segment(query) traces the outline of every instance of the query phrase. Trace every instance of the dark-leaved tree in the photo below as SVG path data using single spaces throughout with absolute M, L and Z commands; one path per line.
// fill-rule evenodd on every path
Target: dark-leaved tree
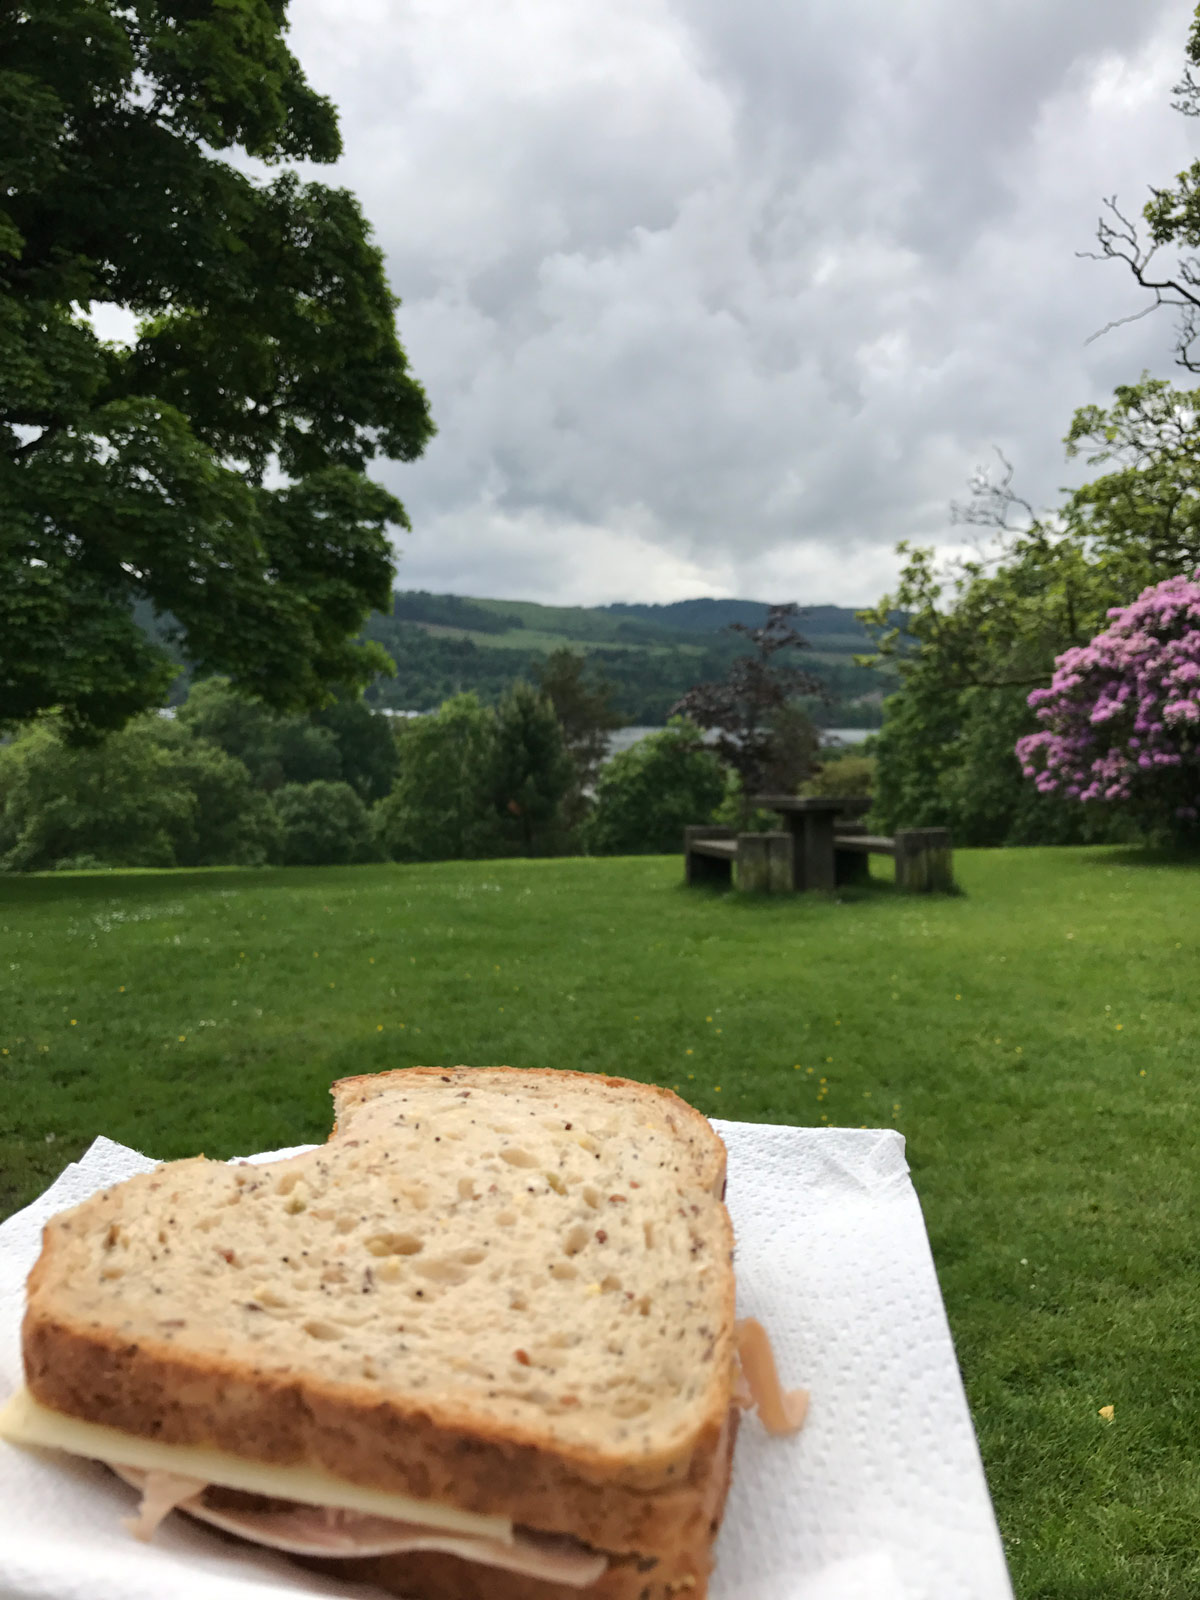
M 795 665 L 794 654 L 809 646 L 793 624 L 800 608 L 791 603 L 769 607 L 765 622 L 758 628 L 735 622 L 729 630 L 745 636 L 753 649 L 734 660 L 724 680 L 697 685 L 673 705 L 671 714 L 683 716 L 698 727 L 717 733 L 712 748 L 738 776 L 746 809 L 753 795 L 763 791 L 786 772 L 791 790 L 814 769 L 817 740 L 807 719 L 793 705 L 801 697 L 824 697 L 824 687 L 814 675 Z
M 368 610 L 388 606 L 393 564 L 386 526 L 407 523 L 402 505 L 364 472 L 372 457 L 417 458 L 432 431 L 424 392 L 407 370 L 381 257 L 353 195 L 283 171 L 266 179 L 248 174 L 247 163 L 332 162 L 341 150 L 334 108 L 309 86 L 285 42 L 286 0 L 30 0 L 0 9 L 0 721 L 11 726 L 56 706 L 75 736 L 92 736 L 163 700 L 176 667 L 133 621 L 139 599 L 174 619 L 185 655 L 200 672 L 224 671 L 242 689 L 281 709 L 316 708 L 336 685 L 362 683 L 384 663 L 380 647 L 353 643 Z M 96 305 L 125 308 L 140 320 L 132 346 L 102 342 L 85 312 Z

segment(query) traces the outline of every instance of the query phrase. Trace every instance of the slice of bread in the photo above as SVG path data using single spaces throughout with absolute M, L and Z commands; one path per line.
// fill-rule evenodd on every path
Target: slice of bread
M 257 1167 L 188 1159 L 128 1181 L 51 1220 L 29 1286 L 23 1337 L 28 1387 L 46 1407 L 172 1443 L 205 1443 L 268 1463 L 318 1465 L 342 1478 L 573 1536 L 600 1549 L 644 1557 L 708 1549 L 726 1474 L 734 1361 L 732 1231 L 722 1202 L 725 1150 L 705 1119 L 668 1092 L 619 1079 L 565 1072 L 464 1067 L 390 1072 L 335 1084 L 336 1131 L 324 1148 Z

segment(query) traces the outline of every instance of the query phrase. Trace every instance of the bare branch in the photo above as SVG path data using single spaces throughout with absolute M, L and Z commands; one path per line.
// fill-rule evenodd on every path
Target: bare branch
M 1119 327 L 1135 322 L 1154 312 L 1164 302 L 1157 295 L 1155 301 L 1136 313 L 1109 321 L 1100 329 L 1089 335 L 1084 342 L 1086 346 Z
M 1200 334 L 1200 263 L 1193 258 L 1182 258 L 1177 267 L 1175 276 L 1151 276 L 1150 267 L 1159 246 L 1143 243 L 1136 224 L 1120 211 L 1115 194 L 1102 202 L 1116 223 L 1103 216 L 1098 219 L 1096 236 L 1101 250 L 1075 252 L 1080 259 L 1123 261 L 1139 286 L 1153 293 L 1153 301 L 1142 312 L 1114 320 L 1087 338 L 1087 344 L 1115 328 L 1139 319 L 1165 305 L 1172 307 L 1181 313 L 1177 331 L 1176 362 L 1189 371 L 1200 370 L 1200 357 L 1192 356 L 1192 348 Z
M 1025 514 L 1031 527 L 1036 526 L 1039 520 L 1031 504 L 1011 488 L 1016 471 L 999 446 L 992 446 L 1001 464 L 1002 474 L 999 482 L 993 482 L 988 468 L 981 465 L 974 470 L 969 481 L 971 500 L 965 504 L 952 500 L 950 508 L 952 524 L 990 528 L 1001 533 L 1021 532 L 1009 520 L 1012 510 L 1018 509 Z M 979 547 L 980 560 L 987 559 L 985 551 Z

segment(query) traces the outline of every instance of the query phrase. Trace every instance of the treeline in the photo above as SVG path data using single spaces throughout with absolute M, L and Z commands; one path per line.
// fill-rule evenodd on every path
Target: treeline
M 448 594 L 431 594 L 425 590 L 394 593 L 391 617 L 399 622 L 414 621 L 484 633 L 499 634 L 524 627 L 523 618 L 512 612 L 498 612 L 459 596 Z
M 513 682 L 492 706 L 471 692 L 450 696 L 433 714 L 403 719 L 374 710 L 361 699 L 343 699 L 312 716 L 281 716 L 233 691 L 225 679 L 196 683 L 173 716 L 143 714 L 96 744 L 78 745 L 54 717 L 25 728 L 0 749 L 0 871 L 32 871 L 98 868 L 312 865 L 578 853 L 634 853 L 678 850 L 686 823 L 710 820 L 736 821 L 746 813 L 736 770 L 681 719 L 608 760 L 608 734 L 621 722 L 605 685 L 578 654 L 562 650 L 536 671 L 536 682 Z M 781 770 L 809 771 L 816 736 L 800 709 L 792 708 L 761 749 Z
M 233 692 L 222 678 L 196 683 L 173 717 L 145 713 L 96 744 L 74 744 L 53 717 L 25 728 L 0 749 L 0 869 L 18 871 L 99 867 L 293 864 L 371 859 L 375 854 L 369 809 L 391 790 L 398 758 L 388 719 L 375 714 L 360 700 L 343 700 L 310 717 L 277 715 Z
M 876 811 L 880 827 L 949 825 L 960 844 L 986 846 L 1127 842 L 1174 835 L 1170 817 L 1151 828 L 1124 803 L 1083 804 L 1069 793 L 1042 791 L 1024 772 L 1015 745 L 1040 728 L 1029 694 L 1050 684 L 1058 657 L 1073 647 L 1086 647 L 1105 626 L 1111 609 L 1128 605 L 1149 586 L 1200 568 L 1200 391 L 1178 391 L 1162 380 L 1146 380 L 1117 389 L 1113 406 L 1078 410 L 1067 438 L 1068 453 L 1108 469 L 1047 514 L 1035 515 L 1016 498 L 1007 473 L 999 481 L 977 480 L 964 519 L 992 531 L 989 557 L 940 568 L 930 550 L 908 550 L 899 588 L 866 617 L 877 633 L 881 655 L 898 669 L 902 688 L 885 702 L 885 723 L 875 743 L 878 760 Z M 886 621 L 894 606 L 908 613 L 907 640 L 901 642 Z M 1183 758 L 1200 780 L 1197 750 L 1184 730 Z
M 495 704 L 515 679 L 529 676 L 548 661 L 553 651 L 480 645 L 475 640 L 432 633 L 403 616 L 372 615 L 363 635 L 383 645 L 395 664 L 395 676 L 378 678 L 367 690 L 368 703 L 380 708 L 429 711 L 457 693 L 472 692 L 485 703 Z M 623 724 L 663 726 L 673 705 L 697 683 L 723 676 L 739 651 L 736 639 L 718 633 L 697 644 L 628 649 L 589 645 L 587 659 L 612 685 L 612 703 Z M 881 676 L 846 657 L 845 663 L 813 660 L 812 671 L 825 685 L 829 699 L 813 700 L 808 709 L 821 726 L 877 727 L 883 716 L 878 701 Z M 462 620 L 455 625 L 483 631 Z M 864 696 L 876 696 L 874 701 L 859 703 Z M 477 608 L 490 619 L 497 614 Z

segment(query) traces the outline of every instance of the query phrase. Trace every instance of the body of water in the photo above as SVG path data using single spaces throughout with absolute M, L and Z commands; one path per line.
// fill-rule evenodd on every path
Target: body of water
M 615 730 L 609 737 L 609 754 L 613 755 L 627 749 L 647 735 L 662 731 L 659 727 L 631 726 Z M 848 747 L 860 744 L 876 730 L 863 728 L 821 729 L 822 746 L 835 744 Z

